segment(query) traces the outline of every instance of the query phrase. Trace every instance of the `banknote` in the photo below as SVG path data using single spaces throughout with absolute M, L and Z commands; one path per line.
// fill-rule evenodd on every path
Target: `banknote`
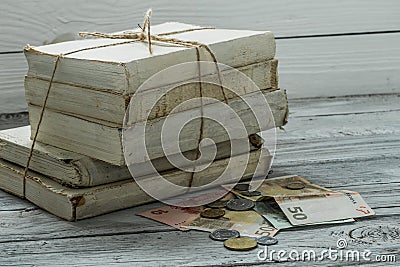
M 277 203 L 292 225 L 299 225 L 322 222 L 336 220 L 362 217 L 376 214 L 374 212 L 362 198 L 359 193 L 351 191 L 344 190 L 327 193 L 325 195 L 303 196 L 275 196 L 274 198 Z
M 193 220 L 181 227 L 191 229 L 203 231 L 211 232 L 218 229 L 228 229 L 237 230 L 243 236 L 255 237 L 268 236 L 273 236 L 279 231 L 273 227 L 260 215 L 256 212 L 252 210 L 246 211 L 232 211 L 226 210 L 225 214 L 222 218 L 216 219 L 209 219 L 198 216 Z
M 302 177 L 297 175 L 288 175 L 290 176 L 285 176 L 267 179 L 263 181 L 261 185 L 257 188 L 250 188 L 250 190 L 257 190 L 262 194 L 258 196 L 248 196 L 244 195 L 242 191 L 240 191 L 233 189 L 232 192 L 238 196 L 255 201 L 261 201 L 267 197 L 282 196 L 304 196 L 311 195 L 324 194 L 328 192 L 334 192 L 331 190 L 311 183 Z M 299 184 L 304 185 L 299 189 L 289 189 L 291 184 Z M 225 188 L 232 188 L 232 185 L 226 185 Z
M 225 194 L 220 200 L 229 200 L 235 196 L 222 188 L 217 190 L 210 191 L 203 194 L 199 194 L 197 197 L 177 203 L 178 204 L 174 206 L 168 205 L 163 206 L 150 210 L 139 213 L 137 215 L 152 219 L 171 226 L 180 230 L 185 231 L 190 230 L 181 226 L 187 224 L 196 218 L 204 208 L 201 206 L 195 206 L 199 204 L 199 203 L 210 202 L 217 196 Z M 189 205 L 196 207 L 184 207 Z
M 291 224 L 287 218 L 273 198 L 269 198 L 262 201 L 255 202 L 254 210 L 264 217 L 274 228 L 279 229 L 286 229 L 296 227 L 297 225 Z M 343 223 L 354 222 L 354 219 L 350 218 L 349 219 L 337 220 L 308 224 L 304 224 L 303 226 L 321 224 L 336 224 Z M 298 225 L 299 227 L 303 225 Z
M 235 197 L 234 196 L 233 194 L 227 190 L 221 187 L 216 187 L 208 189 L 200 191 L 194 192 L 193 191 L 192 198 L 188 199 L 187 200 L 185 196 L 184 199 L 180 201 L 178 196 L 175 198 L 176 202 L 173 206 L 184 206 L 188 207 L 189 206 L 191 207 L 200 206 L 205 203 L 207 204 L 214 201 L 218 198 L 220 199 L 218 200 L 228 200 Z
M 201 207 L 185 207 L 173 206 L 165 205 L 165 206 L 139 213 L 137 215 L 145 217 L 171 226 L 177 229 L 184 231 L 188 231 L 188 229 L 181 226 L 187 224 L 193 220 L 199 215 L 203 208 Z

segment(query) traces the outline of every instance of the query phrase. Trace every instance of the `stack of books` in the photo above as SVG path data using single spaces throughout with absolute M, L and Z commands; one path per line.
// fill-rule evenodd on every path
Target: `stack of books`
M 158 179 L 142 169 L 142 164 L 152 162 L 158 172 L 177 185 L 194 187 L 206 184 L 220 176 L 228 162 L 241 153 L 250 153 L 248 162 L 243 163 L 245 170 L 243 179 L 264 173 L 255 173 L 257 165 L 265 166 L 264 171 L 270 166 L 271 158 L 266 148 L 262 146 L 263 140 L 256 133 L 286 124 L 288 111 L 286 93 L 278 87 L 277 63 L 274 37 L 271 32 L 213 29 L 190 30 L 197 26 L 178 23 L 165 23 L 152 27 L 152 34 L 162 34 L 166 32 L 177 32 L 167 37 L 206 44 L 214 52 L 217 62 L 231 67 L 217 69 L 203 68 L 201 73 L 185 70 L 175 76 L 157 80 L 145 90 L 138 91 L 149 78 L 169 67 L 188 62 L 197 62 L 196 48 L 154 43 L 151 55 L 145 42 L 120 43 L 128 40 L 101 38 L 80 40 L 37 47 L 26 47 L 25 54 L 30 68 L 25 78 L 25 91 L 29 110 L 30 126 L 0 131 L 0 188 L 25 198 L 54 214 L 68 220 L 82 219 L 149 202 L 153 200 L 137 185 L 132 177 L 144 176 L 148 179 Z M 238 114 L 249 135 L 236 142 L 248 143 L 246 151 L 238 151 L 232 156 L 230 136 L 212 121 L 198 119 L 192 121 L 190 127 L 183 127 L 179 134 L 179 147 L 186 158 L 195 160 L 198 156 L 199 137 L 213 139 L 217 149 L 214 161 L 204 170 L 194 173 L 176 168 L 166 157 L 160 137 L 166 118 L 172 114 L 176 119 L 198 113 L 205 103 L 194 101 L 182 107 L 180 103 L 202 96 L 223 102 Z M 151 153 L 145 156 L 139 155 L 140 160 L 128 162 L 122 136 L 126 125 L 134 126 L 146 123 L 146 144 Z M 254 98 L 263 95 L 271 108 L 273 122 L 267 118 L 260 125 L 252 115 L 251 108 L 241 98 Z M 25 184 L 23 178 L 23 172 L 28 160 L 33 137 L 39 127 L 38 135 Z M 237 83 L 238 92 L 233 93 L 226 91 L 217 84 L 221 79 L 231 84 Z M 200 76 L 216 81 L 215 85 L 183 82 Z M 152 105 L 154 96 L 172 83 L 177 86 Z M 199 49 L 201 61 L 213 62 L 212 55 L 204 49 Z M 241 82 L 233 68 L 245 74 L 251 82 Z M 41 113 L 51 80 L 51 88 L 43 115 Z M 55 74 L 55 60 L 61 55 Z M 131 98 L 135 98 L 135 106 L 129 106 Z M 144 136 L 129 136 L 140 141 Z M 38 128 L 40 115 L 44 117 Z M 257 92 L 252 88 L 260 88 Z

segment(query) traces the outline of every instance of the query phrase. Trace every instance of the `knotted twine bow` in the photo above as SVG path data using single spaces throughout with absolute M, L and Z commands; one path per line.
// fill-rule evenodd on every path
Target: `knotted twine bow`
M 89 36 L 98 38 L 117 39 L 128 39 L 131 41 L 127 41 L 92 47 L 75 50 L 64 54 L 57 55 L 49 84 L 42 107 L 36 129 L 32 142 L 27 162 L 23 176 L 23 196 L 25 199 L 26 193 L 26 177 L 27 179 L 30 164 L 33 154 L 34 148 L 42 121 L 57 68 L 61 59 L 65 56 L 84 51 L 113 46 L 137 42 L 143 42 L 148 44 L 148 50 L 151 55 L 153 52 L 152 45 L 168 45 L 185 47 L 190 48 L 196 48 L 196 54 L 198 65 L 198 74 L 200 94 L 201 121 L 199 138 L 197 146 L 196 157 L 197 160 L 201 154 L 199 149 L 200 143 L 203 138 L 204 117 L 202 96 L 203 97 L 201 77 L 201 69 L 200 48 L 205 49 L 211 57 L 215 65 L 219 83 L 225 103 L 229 103 L 223 89 L 221 76 L 217 60 L 214 53 L 212 51 L 207 45 L 199 42 L 183 40 L 175 38 L 163 37 L 171 35 L 187 32 L 210 29 L 216 29 L 212 27 L 202 27 L 183 30 L 163 33 L 155 35 L 151 34 L 150 18 L 152 13 L 150 8 L 146 13 L 142 28 L 139 24 L 142 31 L 140 32 L 124 32 L 120 34 L 109 34 L 97 32 L 90 33 L 86 32 L 80 32 L 79 35 L 83 37 Z M 195 166 L 194 166 L 188 189 L 188 192 L 191 188 L 194 175 Z

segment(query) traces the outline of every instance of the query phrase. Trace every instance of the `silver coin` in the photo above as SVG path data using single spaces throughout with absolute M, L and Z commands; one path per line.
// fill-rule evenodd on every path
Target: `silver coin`
M 254 202 L 250 200 L 246 199 L 232 199 L 228 201 L 226 206 L 227 206 L 228 209 L 236 211 L 243 211 L 252 209 L 254 206 Z
M 260 237 L 256 239 L 258 244 L 267 246 L 272 245 L 274 245 L 278 243 L 278 240 L 276 238 L 268 236 L 263 236 L 261 237 Z
M 249 184 L 238 184 L 234 186 L 233 189 L 239 191 L 248 191 L 249 189 Z
M 259 191 L 243 191 L 239 193 L 242 194 L 244 196 L 252 197 L 256 196 L 260 196 L 261 194 L 261 192 Z
M 240 237 L 240 233 L 239 232 L 235 230 L 225 229 L 218 229 L 210 233 L 210 238 L 217 241 L 223 241 L 227 240 L 231 238 L 236 238 Z
M 299 190 L 305 188 L 305 184 L 301 182 L 292 182 L 288 184 L 287 183 L 286 187 L 291 190 Z

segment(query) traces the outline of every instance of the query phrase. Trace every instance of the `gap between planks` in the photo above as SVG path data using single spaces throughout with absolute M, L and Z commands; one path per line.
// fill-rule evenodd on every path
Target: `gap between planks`
M 130 0 L 120 0 L 117 4 L 106 0 L 88 1 L 71 0 L 67 6 L 62 0 L 34 0 L 24 3 L 24 9 L 20 8 L 22 0 L 5 0 L 2 6 L 3 14 L 0 18 L 0 22 L 4 29 L 3 37 L 0 41 L 0 51 L 16 51 L 28 43 L 35 45 L 39 45 L 50 42 L 55 38 L 81 31 L 95 31 L 110 32 L 132 28 L 143 21 L 143 12 L 151 6 L 154 11 L 151 23 L 156 24 L 171 21 L 177 21 L 199 25 L 223 28 L 262 30 L 272 30 L 278 37 L 370 32 L 387 32 L 399 30 L 398 1 L 394 0 L 379 1 L 365 0 L 361 6 L 358 0 L 338 0 L 334 2 L 326 0 L 305 0 L 297 3 L 289 0 L 254 1 L 245 2 L 239 0 L 221 1 L 206 0 L 199 2 L 191 1 L 183 4 L 178 0 L 165 1 L 157 0 L 151 0 L 141 3 L 136 3 L 133 11 Z

